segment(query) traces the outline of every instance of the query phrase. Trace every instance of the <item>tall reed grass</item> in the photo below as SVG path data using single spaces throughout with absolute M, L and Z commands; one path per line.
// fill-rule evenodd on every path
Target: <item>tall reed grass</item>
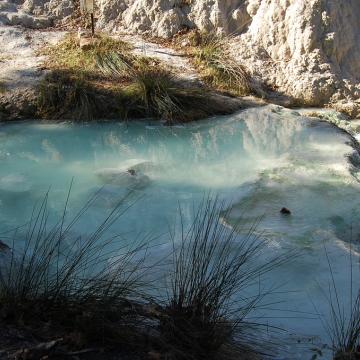
M 322 319 L 324 325 L 331 340 L 335 360 L 356 360 L 360 358 L 360 289 L 359 282 L 354 279 L 352 245 L 350 248 L 350 254 L 349 295 L 350 303 L 348 304 L 342 300 L 342 295 L 339 291 L 334 272 L 332 263 L 326 248 L 325 250 L 330 276 L 330 281 L 326 298 L 330 308 L 330 312 L 328 318 Z
M 270 271 L 292 258 L 295 254 L 289 253 L 263 261 L 259 261 L 266 247 L 266 243 L 256 234 L 256 226 L 246 229 L 236 226 L 231 229 L 223 224 L 223 218 L 227 216 L 226 205 L 207 198 L 200 206 L 190 227 L 183 229 L 180 241 L 174 244 L 172 267 L 168 290 L 168 298 L 164 308 L 165 314 L 161 322 L 161 330 L 166 344 L 170 347 L 170 351 L 175 359 L 220 359 L 231 348 L 233 358 L 244 358 L 250 354 L 257 354 L 268 351 L 265 341 L 259 348 L 255 339 L 265 324 L 254 321 L 251 317 L 269 291 L 262 288 L 261 278 Z
M 246 68 L 234 59 L 230 51 L 230 46 L 232 39 L 232 35 L 223 36 L 219 35 L 214 32 L 206 33 L 193 32 L 193 35 L 189 38 L 192 43 L 191 52 L 194 57 L 195 63 L 203 75 L 204 79 L 208 84 L 221 90 L 232 92 L 237 95 L 248 95 L 253 91 L 251 78 Z
M 114 223 L 120 221 L 131 204 L 129 199 L 124 199 L 110 212 L 96 229 L 88 234 L 77 235 L 75 226 L 97 199 L 97 195 L 90 199 L 76 215 L 68 219 L 69 192 L 62 216 L 55 222 L 49 221 L 48 202 L 48 193 L 33 213 L 26 230 L 15 233 L 12 244 L 8 244 L 12 250 L 6 262 L 0 266 L 0 323 L 24 324 L 31 329 L 46 329 L 46 334 L 80 333 L 86 345 L 131 349 L 144 355 L 149 351 L 167 359 L 244 359 L 268 352 L 267 344 L 262 340 L 262 331 L 272 329 L 267 324 L 254 320 L 256 311 L 271 290 L 261 285 L 265 275 L 291 258 L 293 254 L 288 253 L 261 261 L 267 244 L 256 231 L 256 224 L 247 229 L 236 226 L 230 228 L 224 225 L 228 205 L 207 197 L 199 206 L 190 225 L 185 225 L 180 211 L 180 233 L 170 235 L 173 247 L 170 258 L 166 257 L 151 266 L 148 260 L 148 242 L 142 241 L 129 247 L 124 245 L 124 240 L 120 235 L 106 238 L 106 233 Z M 165 277 L 165 288 L 161 288 L 159 279 Z M 163 295 L 154 296 L 158 291 Z M 19 239 L 23 240 L 20 247 Z
M 0 266 L 0 308 L 3 320 L 14 323 L 24 323 L 35 328 L 47 323 L 57 331 L 80 331 L 87 338 L 98 341 L 106 334 L 106 341 L 121 342 L 123 334 L 130 332 L 132 325 L 137 326 L 141 324 L 129 302 L 131 298 L 142 299 L 141 292 L 146 284 L 142 280 L 145 270 L 143 251 L 146 244 L 142 243 L 126 247 L 120 236 L 105 237 L 106 233 L 114 223 L 119 221 L 130 205 L 124 200 L 120 202 L 104 219 L 98 227 L 88 234 L 75 234 L 75 226 L 93 204 L 96 199 L 96 195 L 88 201 L 80 211 L 71 218 L 67 219 L 68 196 L 62 216 L 54 223 L 49 221 L 48 200 L 48 192 L 42 202 L 34 211 L 25 233 L 16 231 L 11 246 L 12 250 L 5 263 Z

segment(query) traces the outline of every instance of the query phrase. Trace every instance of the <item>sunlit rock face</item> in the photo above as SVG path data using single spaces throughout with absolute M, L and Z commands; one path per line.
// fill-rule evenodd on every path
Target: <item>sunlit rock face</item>
M 360 2 L 356 0 L 337 1 L 333 0 L 245 0 L 194 0 L 189 2 L 170 0 L 131 0 L 125 1 L 101 0 L 99 26 L 114 29 L 123 29 L 138 33 L 146 33 L 162 37 L 170 37 L 184 27 L 197 28 L 201 30 L 213 30 L 223 33 L 234 33 L 240 35 L 235 38 L 232 48 L 236 58 L 264 83 L 275 89 L 278 93 L 286 95 L 290 103 L 299 103 L 311 106 L 321 106 L 329 103 L 352 116 L 356 117 L 360 115 L 360 85 L 359 80 L 360 68 Z
M 238 32 L 250 18 L 246 11 L 246 1 L 242 0 L 192 0 L 188 1 L 184 0 L 99 0 L 99 6 L 100 10 L 99 23 L 100 27 L 113 28 L 124 28 L 135 32 L 146 33 L 162 37 L 171 37 L 184 27 L 197 28 L 204 30 L 214 30 L 226 33 L 233 32 Z
M 35 15 L 47 15 L 51 17 L 56 20 L 60 20 L 65 19 L 72 15 L 75 9 L 75 2 L 72 0 L 50 0 L 46 1 L 42 0 L 25 0 L 23 4 L 22 9 L 25 13 L 29 13 Z
M 261 1 L 255 0 L 249 0 L 246 10 L 251 18 L 247 30 L 236 39 L 233 48 L 234 53 L 241 62 L 246 64 L 250 70 L 268 84 L 302 104 L 320 106 L 329 103 L 355 117 L 359 115 L 360 75 L 359 69 L 360 47 L 360 2 L 356 0 L 337 1 L 329 0 L 290 1 L 280 0 Z
M 112 31 L 123 30 L 131 32 L 169 38 L 185 27 L 228 34 L 236 34 L 231 47 L 236 58 L 255 76 L 263 83 L 275 90 L 275 94 L 285 95 L 288 103 L 321 106 L 328 104 L 355 117 L 360 116 L 360 0 L 215 0 L 98 0 L 97 27 Z M 68 16 L 74 8 L 72 0 L 25 0 L 24 9 L 37 14 L 48 14 L 58 19 Z

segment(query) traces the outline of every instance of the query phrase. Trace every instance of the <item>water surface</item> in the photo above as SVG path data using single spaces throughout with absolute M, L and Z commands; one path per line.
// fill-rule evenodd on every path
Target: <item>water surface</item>
M 69 210 L 72 214 L 102 186 L 103 190 L 93 206 L 74 228 L 75 232 L 86 233 L 102 221 L 108 212 L 125 196 L 137 202 L 110 231 L 125 234 L 130 243 L 142 233 L 164 234 L 177 219 L 179 204 L 186 223 L 191 221 L 194 207 L 210 192 L 234 204 L 229 215 L 224 221 L 224 226 L 230 226 L 242 218 L 242 222 L 250 224 L 262 217 L 258 230 L 262 232 L 268 242 L 269 253 L 280 253 L 288 249 L 298 249 L 303 255 L 275 272 L 270 279 L 287 289 L 281 298 L 286 303 L 274 307 L 269 323 L 286 327 L 300 350 L 296 356 L 300 359 L 311 357 L 310 344 L 327 342 L 326 333 L 314 313 L 313 303 L 320 304 L 321 312 L 327 309 L 320 287 L 328 285 L 329 273 L 324 251 L 325 246 L 334 262 L 334 272 L 344 298 L 349 300 L 349 253 L 350 243 L 360 239 L 360 227 L 357 222 L 360 208 L 359 185 L 356 169 L 349 160 L 349 156 L 358 157 L 347 134 L 326 123 L 302 117 L 296 112 L 273 106 L 267 106 L 262 108 L 250 109 L 231 116 L 216 118 L 184 126 L 168 127 L 149 122 L 123 123 L 51 124 L 36 122 L 5 124 L 0 127 L 0 234 L 23 223 L 29 218 L 35 202 L 39 201 L 50 186 L 51 194 L 49 206 L 53 214 L 61 215 L 72 178 L 74 179 Z M 280 213 L 282 206 L 291 209 L 291 216 L 285 216 Z M 279 355 L 279 359 L 295 358 L 293 350 L 291 355 Z M 163 249 L 167 246 L 165 237 Z

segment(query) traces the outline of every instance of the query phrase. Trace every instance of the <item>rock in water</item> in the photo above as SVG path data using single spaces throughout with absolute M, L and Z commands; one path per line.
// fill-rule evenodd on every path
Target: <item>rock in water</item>
M 280 211 L 281 214 L 286 215 L 290 215 L 291 213 L 291 211 L 285 207 L 283 207 Z
M 105 168 L 100 170 L 95 173 L 101 181 L 105 184 L 129 188 L 134 189 L 143 188 L 147 186 L 150 182 L 150 177 L 145 172 L 152 170 L 154 166 L 151 162 L 136 159 L 132 159 L 125 162 L 118 168 Z
M 0 252 L 5 252 L 11 249 L 4 243 L 0 240 Z
M 149 177 L 143 174 L 135 172 L 135 170 L 131 169 L 126 169 L 126 170 L 114 168 L 107 168 L 109 169 L 104 169 L 97 172 L 96 174 L 103 183 L 106 184 L 114 185 L 122 187 L 139 188 L 145 187 L 150 181 Z

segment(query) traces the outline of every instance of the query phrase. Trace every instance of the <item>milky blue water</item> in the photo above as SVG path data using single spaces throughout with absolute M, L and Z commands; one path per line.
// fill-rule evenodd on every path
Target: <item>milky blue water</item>
M 50 187 L 49 209 L 54 216 L 61 215 L 70 184 L 73 178 L 69 214 L 75 213 L 100 187 L 102 191 L 87 214 L 74 227 L 73 232 L 85 234 L 94 229 L 125 195 L 133 205 L 119 221 L 109 230 L 111 234 L 125 234 L 121 241 L 130 243 L 144 233 L 150 234 L 162 244 L 157 251 L 157 255 L 170 246 L 166 232 L 176 224 L 180 206 L 186 224 L 191 222 L 194 207 L 210 192 L 234 204 L 222 225 L 231 227 L 241 217 L 243 224 L 250 224 L 262 217 L 258 230 L 267 240 L 268 254 L 278 254 L 289 249 L 298 249 L 302 256 L 278 269 L 267 280 L 282 286 L 275 298 L 285 302 L 271 306 L 274 310 L 266 312 L 268 323 L 286 328 L 288 332 L 282 335 L 289 339 L 291 356 L 283 348 L 278 355 L 279 359 L 310 359 L 313 353 L 309 349 L 329 341 L 315 310 L 326 313 L 327 306 L 321 288 L 326 288 L 329 280 L 329 271 L 323 247 L 328 250 L 344 301 L 349 300 L 350 241 L 360 240 L 359 212 L 360 208 L 359 183 L 356 169 L 349 160 L 350 155 L 356 162 L 357 156 L 348 135 L 326 123 L 302 117 L 296 112 L 273 106 L 244 110 L 237 114 L 175 127 L 168 127 L 146 121 L 131 123 L 90 123 L 84 124 L 27 122 L 0 125 L 0 230 L 2 234 L 27 221 L 35 204 Z M 291 209 L 291 216 L 285 216 L 280 213 L 282 206 Z M 359 251 L 353 244 L 354 259 L 358 259 Z M 5 243 L 7 235 L 0 235 Z

